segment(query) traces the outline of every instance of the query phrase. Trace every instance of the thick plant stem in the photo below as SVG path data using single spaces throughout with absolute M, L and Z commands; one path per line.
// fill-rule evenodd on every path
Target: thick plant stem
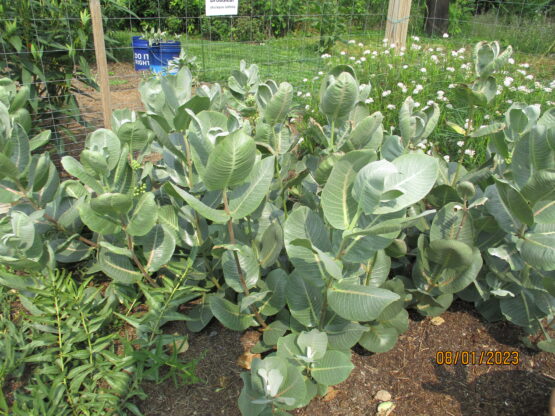
M 224 209 L 227 214 L 231 216 L 227 223 L 228 232 L 230 239 L 231 244 L 236 244 L 236 242 L 233 228 L 233 224 L 229 207 L 227 195 L 227 188 L 223 190 L 223 195 Z M 250 292 L 247 286 L 243 271 L 241 267 L 239 258 L 237 252 L 233 249 L 233 253 L 239 276 L 242 289 L 245 296 L 249 296 Z M 267 325 L 257 309 L 251 304 L 250 309 L 259 325 L 266 329 Z
M 128 234 L 126 232 L 127 236 L 127 241 L 129 251 L 130 250 L 132 257 L 132 259 L 135 264 L 139 269 L 145 278 L 152 286 L 157 287 L 158 287 L 158 284 L 153 280 L 144 267 L 134 252 L 134 249 L 132 237 Z

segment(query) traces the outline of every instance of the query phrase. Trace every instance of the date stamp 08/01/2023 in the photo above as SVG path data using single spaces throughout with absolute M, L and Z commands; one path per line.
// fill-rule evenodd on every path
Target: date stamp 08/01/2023
M 435 358 L 436 364 L 441 365 L 455 365 L 459 364 L 466 365 L 493 365 L 497 366 L 518 365 L 520 361 L 519 352 L 517 351 L 448 351 L 437 351 Z

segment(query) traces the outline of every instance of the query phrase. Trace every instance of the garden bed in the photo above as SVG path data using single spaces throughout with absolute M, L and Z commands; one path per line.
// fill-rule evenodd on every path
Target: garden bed
M 334 416 L 375 415 L 379 401 L 374 398 L 378 391 L 385 390 L 391 393 L 395 408 L 391 415 L 449 416 L 494 415 L 514 416 L 527 415 L 547 415 L 550 391 L 555 387 L 555 355 L 545 352 L 536 352 L 528 349 L 519 341 L 520 329 L 506 322 L 488 323 L 478 316 L 472 305 L 459 301 L 441 316 L 445 322 L 435 326 L 433 320 L 412 313 L 408 331 L 399 337 L 399 341 L 391 351 L 379 354 L 371 354 L 359 348 L 353 351 L 354 370 L 346 381 L 334 387 L 330 395 L 313 401 L 309 406 L 294 413 L 299 416 Z M 197 368 L 198 374 L 205 382 L 178 388 L 170 381 L 158 385 L 150 383 L 143 386 L 149 397 L 138 405 L 146 416 L 168 415 L 177 416 L 240 416 L 236 401 L 243 384 L 239 376 L 243 369 L 236 363 L 243 352 L 241 335 L 214 322 L 199 334 L 189 333 L 190 348 L 182 357 L 190 360 L 204 355 Z M 519 365 L 436 365 L 437 351 L 470 351 L 479 354 L 483 351 L 519 352 Z M 176 326 L 171 329 L 186 332 L 184 326 Z

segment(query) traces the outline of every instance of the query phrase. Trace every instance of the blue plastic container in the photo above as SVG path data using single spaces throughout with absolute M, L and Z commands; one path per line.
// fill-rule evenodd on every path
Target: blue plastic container
M 173 41 L 171 42 L 163 42 L 156 44 L 150 45 L 150 70 L 155 73 L 174 73 L 177 71 L 167 71 L 168 62 L 180 56 L 181 49 L 181 45 L 179 41 Z
M 133 36 L 132 41 L 133 50 L 134 56 L 134 66 L 136 71 L 150 70 L 150 65 L 149 42 L 146 40 L 141 38 L 141 36 Z

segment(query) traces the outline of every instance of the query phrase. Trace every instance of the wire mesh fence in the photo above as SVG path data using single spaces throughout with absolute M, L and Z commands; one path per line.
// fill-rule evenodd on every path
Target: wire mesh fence
M 288 81 L 297 87 L 326 67 L 325 54 L 339 54 L 343 44 L 353 40 L 370 48 L 382 43 L 387 20 L 388 0 L 325 0 L 304 2 L 300 0 L 239 0 L 239 13 L 234 16 L 209 17 L 204 14 L 204 0 L 104 0 L 102 4 L 108 58 L 112 109 L 125 108 L 142 110 L 138 87 L 141 80 L 151 74 L 134 70 L 132 38 L 153 29 L 165 31 L 168 39 L 179 39 L 187 56 L 196 56 L 199 67 L 198 78 L 204 82 L 225 82 L 231 70 L 237 68 L 241 60 L 259 65 L 262 78 L 272 78 L 278 81 Z M 87 1 L 25 0 L 19 2 L 0 0 L 0 21 L 4 28 L 0 50 L 0 72 L 31 88 L 32 115 L 38 129 L 51 129 L 54 134 L 53 146 L 59 154 L 72 153 L 81 149 L 87 134 L 95 128 L 102 126 L 102 109 L 95 79 L 96 67 Z M 447 48 L 466 46 L 480 40 L 500 40 L 503 45 L 512 44 L 518 53 L 547 57 L 552 56 L 555 42 L 555 2 L 551 0 L 413 0 L 408 30 L 409 36 L 421 36 L 431 43 L 444 42 Z M 394 68 L 376 65 L 375 82 Z

